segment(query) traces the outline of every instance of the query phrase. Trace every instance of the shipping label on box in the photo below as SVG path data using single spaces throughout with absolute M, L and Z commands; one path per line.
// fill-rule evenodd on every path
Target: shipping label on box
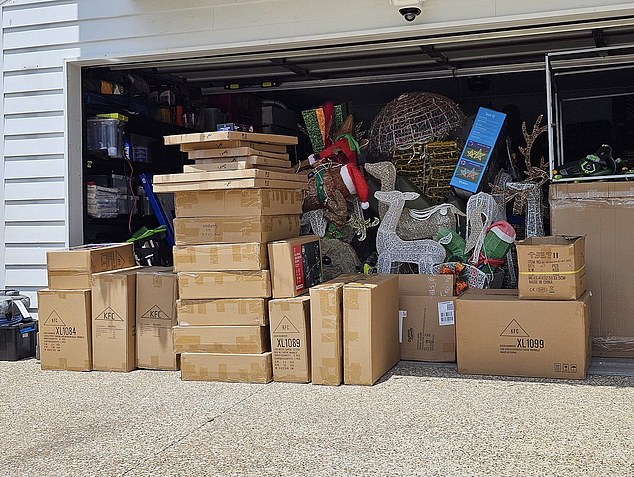
M 517 243 L 517 248 L 519 275 L 519 296 L 523 299 L 541 299 L 552 300 L 569 299 L 574 300 L 581 296 L 586 290 L 585 277 L 585 237 L 554 237 L 532 237 Z
M 401 352 L 400 356 L 402 360 L 441 362 L 455 362 L 456 345 L 455 338 L 454 302 L 447 301 L 447 297 L 400 296 L 401 321 Z
M 180 325 L 216 326 L 220 325 L 253 326 L 268 326 L 268 313 L 267 300 L 258 298 L 248 298 L 244 299 L 191 300 L 177 300 L 177 318 Z
M 246 189 L 242 190 L 183 191 L 175 193 L 176 217 L 205 217 L 210 215 L 230 217 L 270 215 L 302 215 L 302 192 L 298 190 L 270 189 Z
M 268 257 L 266 244 L 258 243 L 248 243 L 228 244 L 221 243 L 217 244 L 186 246 L 177 246 L 173 247 L 174 266 L 175 272 L 206 271 L 263 270 L 268 268 Z
M 39 331 L 40 359 L 42 369 L 55 370 L 92 371 L 91 322 L 91 290 L 65 290 L 61 291 L 48 289 L 38 291 Z
M 273 353 L 273 373 L 275 381 L 308 383 L 311 379 L 310 352 L 310 299 L 306 296 L 301 297 L 273 300 L 269 302 L 270 327 L 271 331 L 271 349 Z
M 585 379 L 590 357 L 590 319 L 589 306 L 590 296 L 588 292 L 579 300 L 555 301 L 519 300 L 515 290 L 471 290 L 456 300 L 456 331 L 458 372 L 466 374 L 475 374 L 573 379 Z
M 377 381 L 400 360 L 399 326 L 399 280 L 397 275 L 362 275 L 356 280 L 344 285 L 343 322 L 344 357 L 344 384 L 371 385 Z
M 214 381 L 248 383 L 269 383 L 272 379 L 272 352 L 258 354 L 229 354 L 207 353 L 182 353 L 181 358 L 181 379 L 187 381 Z
M 260 243 L 297 237 L 300 230 L 299 215 L 278 215 L 274 216 L 224 217 L 174 218 L 174 229 L 176 245 L 197 245 L 215 243 L 237 243 L 256 242 Z
M 159 267 L 151 267 L 137 273 L 136 296 L 136 351 L 137 367 L 147 369 L 172 370 L 178 369 L 177 358 L 173 348 L 172 328 L 176 323 L 177 280 L 173 270 Z
M 214 299 L 237 298 L 269 298 L 271 294 L 270 274 L 268 270 L 260 271 L 205 272 L 184 272 L 178 273 L 179 295 L 180 299 Z
M 297 296 L 303 294 L 311 287 L 323 282 L 323 274 L 319 236 L 310 235 L 287 240 L 273 242 L 268 245 L 272 279 L 272 293 L 274 298 L 285 298 Z
M 136 366 L 135 323 L 136 274 L 143 267 L 135 267 L 129 269 L 100 273 L 93 275 L 92 297 L 92 333 L 93 355 L 93 369 L 104 371 L 132 371 Z
M 269 344 L 268 328 L 259 326 L 179 326 L 173 328 L 174 349 L 176 353 L 259 353 L 269 351 Z

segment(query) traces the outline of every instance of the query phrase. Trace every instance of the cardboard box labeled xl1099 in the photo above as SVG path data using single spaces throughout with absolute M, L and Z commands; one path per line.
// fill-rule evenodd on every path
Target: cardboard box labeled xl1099
M 550 236 L 548 237 L 532 237 L 517 243 L 517 249 L 519 276 L 519 298 L 524 299 L 563 300 L 574 300 L 580 297 L 586 290 L 585 265 L 585 237 Z
M 586 293 L 578 300 L 553 301 L 519 300 L 516 290 L 470 290 L 456 300 L 456 331 L 458 372 L 466 374 L 475 374 L 573 379 L 585 379 L 590 357 L 590 294 Z

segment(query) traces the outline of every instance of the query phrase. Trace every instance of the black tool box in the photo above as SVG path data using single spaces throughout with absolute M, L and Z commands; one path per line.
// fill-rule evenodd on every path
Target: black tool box
M 21 359 L 35 356 L 36 352 L 38 322 L 32 319 L 28 310 L 30 303 L 29 297 L 20 295 L 17 290 L 0 290 L 0 361 L 16 361 Z
M 6 325 L 0 325 L 0 361 L 15 361 L 26 358 L 35 356 L 36 350 L 37 326 L 37 321 L 33 320 L 24 320 L 17 323 Z

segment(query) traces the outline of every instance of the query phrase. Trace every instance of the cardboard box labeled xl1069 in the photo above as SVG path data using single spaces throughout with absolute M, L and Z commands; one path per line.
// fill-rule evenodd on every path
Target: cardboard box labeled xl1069
M 319 237 L 311 235 L 285 240 L 268 243 L 269 258 L 271 270 L 272 290 L 273 298 L 284 298 L 293 297 L 303 294 L 310 288 L 322 282 L 323 276 Z
M 572 379 L 585 379 L 590 357 L 590 294 L 586 293 L 579 300 L 553 301 L 519 300 L 516 290 L 470 290 L 456 300 L 456 327 L 458 372 L 466 374 L 474 374 Z
M 311 381 L 310 352 L 310 300 L 308 296 L 271 300 L 269 304 L 269 312 L 271 340 L 271 348 L 273 355 L 273 376 L 275 381 L 307 383 Z
M 584 237 L 549 236 L 551 237 L 532 237 L 517 243 L 517 249 L 519 276 L 519 298 L 524 299 L 565 300 L 574 300 L 580 297 L 586 291 L 585 268 L 585 241 Z
M 96 273 L 133 267 L 135 263 L 133 245 L 129 243 L 121 244 L 86 245 L 59 250 L 54 250 L 47 252 L 48 285 L 50 289 L 89 289 L 91 285 L 91 274 Z
M 400 302 L 399 313 L 401 322 L 400 326 L 401 360 L 443 362 L 455 362 L 456 351 L 455 332 L 454 297 L 454 279 L 452 275 L 405 275 L 399 275 Z
M 136 296 L 136 351 L 137 367 L 146 369 L 173 370 L 178 369 L 177 357 L 173 349 L 172 328 L 176 322 L 177 279 L 171 268 L 159 267 L 148 267 L 137 273 Z
M 39 331 L 40 359 L 42 369 L 57 370 L 88 371 L 92 370 L 91 322 L 91 290 L 51 290 L 47 289 L 38 291 Z
M 104 371 L 131 371 L 136 367 L 135 321 L 136 275 L 143 267 L 134 267 L 128 269 L 101 273 L 93 275 L 92 298 L 92 333 L 93 355 L 93 369 Z

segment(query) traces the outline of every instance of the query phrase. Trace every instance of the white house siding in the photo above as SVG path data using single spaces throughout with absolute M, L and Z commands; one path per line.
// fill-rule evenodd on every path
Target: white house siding
M 386 0 L 107 0 L 9 0 L 2 4 L 2 34 L 0 38 L 3 68 L 2 85 L 4 92 L 0 111 L 3 116 L 1 148 L 4 156 L 0 177 L 4 182 L 0 198 L 4 211 L 0 224 L 0 240 L 5 246 L 0 251 L 0 288 L 16 287 L 30 294 L 36 308 L 36 290 L 46 285 L 45 254 L 46 249 L 69 246 L 68 203 L 68 175 L 65 133 L 65 85 L 64 62 L 68 59 L 102 59 L 106 61 L 151 55 L 192 56 L 240 47 L 267 50 L 286 44 L 344 43 L 351 40 L 463 32 L 491 26 L 518 25 L 538 25 L 549 22 L 607 17 L 634 13 L 632 3 L 604 0 L 534 0 L 530 2 L 515 0 L 427 0 L 421 18 L 413 24 L 406 24 Z

